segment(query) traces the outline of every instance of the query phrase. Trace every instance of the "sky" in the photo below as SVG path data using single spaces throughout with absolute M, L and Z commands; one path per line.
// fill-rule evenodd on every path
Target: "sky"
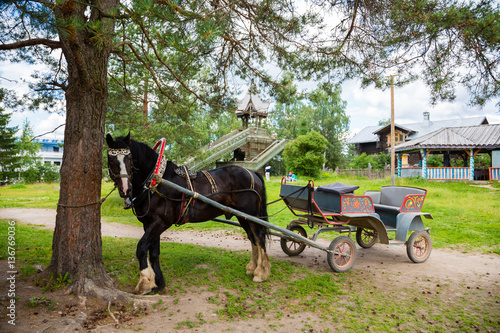
M 466 91 L 460 87 L 457 93 L 457 99 L 453 102 L 440 102 L 434 106 L 430 106 L 430 96 L 428 88 L 422 83 L 418 81 L 403 87 L 395 87 L 394 94 L 395 122 L 401 124 L 419 122 L 423 120 L 423 112 L 430 112 L 430 121 L 482 116 L 487 117 L 489 124 L 500 124 L 500 114 L 495 104 L 500 101 L 500 97 L 490 102 L 481 109 L 477 107 L 473 108 L 467 105 L 469 97 Z M 391 115 L 391 96 L 390 89 L 381 90 L 370 87 L 362 90 L 358 81 L 347 81 L 342 88 L 342 99 L 347 102 L 346 113 L 350 119 L 350 131 L 348 137 L 351 137 L 365 127 L 377 125 L 380 120 L 388 120 Z M 6 110 L 11 113 L 10 127 L 17 126 L 21 129 L 24 121 L 28 120 L 35 136 L 50 132 L 65 122 L 64 113 L 49 113 L 41 111 L 36 112 L 19 110 Z M 24 64 L 13 64 L 9 62 L 0 62 L 0 87 L 13 89 L 19 94 L 27 93 L 28 89 L 23 80 L 30 80 L 30 73 L 38 67 Z M 44 136 L 43 139 L 63 139 L 64 125 L 55 132 Z M 309 83 L 298 87 L 310 91 L 315 88 Z M 247 92 L 243 91 L 241 98 Z

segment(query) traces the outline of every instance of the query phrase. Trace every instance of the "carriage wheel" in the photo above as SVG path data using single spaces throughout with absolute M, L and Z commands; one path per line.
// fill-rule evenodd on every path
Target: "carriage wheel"
M 292 256 L 296 256 L 303 252 L 306 247 L 306 243 L 298 242 L 284 238 L 281 238 L 280 244 L 282 249 L 287 255 Z M 307 233 L 306 231 L 302 226 L 298 225 L 293 225 L 291 226 L 287 226 L 287 229 L 304 237 L 307 237 Z
M 333 271 L 339 273 L 349 271 L 353 266 L 355 262 L 357 250 L 354 241 L 350 238 L 346 236 L 341 236 L 334 239 L 331 243 L 329 247 L 330 252 L 327 253 L 327 260 L 329 265 Z
M 409 258 L 415 263 L 421 263 L 426 261 L 430 255 L 432 248 L 432 242 L 429 233 L 425 231 L 414 231 L 410 236 L 407 242 L 407 253 Z
M 369 248 L 373 246 L 378 240 L 378 233 L 374 230 L 367 229 L 361 228 L 357 228 L 356 233 L 356 240 L 359 245 L 364 248 Z

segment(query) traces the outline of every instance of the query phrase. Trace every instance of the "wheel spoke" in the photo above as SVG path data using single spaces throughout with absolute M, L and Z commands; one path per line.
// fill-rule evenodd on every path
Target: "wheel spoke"
M 334 261 L 336 262 L 338 266 L 342 267 L 346 265 L 350 262 L 351 258 L 352 255 L 350 246 L 346 243 L 342 243 L 337 246 L 335 253 L 335 257 Z
M 427 246 L 426 239 L 422 236 L 421 236 L 415 241 L 414 246 L 415 251 L 414 252 L 417 257 L 423 257 L 427 250 Z
M 337 265 L 341 267 L 345 265 L 346 264 L 342 262 L 345 260 L 343 256 L 339 255 L 341 256 L 337 256 L 335 260 L 335 261 L 337 264 Z
M 339 236 L 331 242 L 327 256 L 328 263 L 332 270 L 339 273 L 346 272 L 351 269 L 355 262 L 356 258 L 356 247 L 352 239 L 346 236 Z

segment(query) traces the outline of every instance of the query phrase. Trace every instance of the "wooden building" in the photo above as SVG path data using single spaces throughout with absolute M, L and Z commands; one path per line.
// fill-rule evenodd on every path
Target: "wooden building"
M 400 144 L 395 147 L 395 151 L 398 159 L 398 177 L 405 177 L 420 176 L 425 179 L 444 180 L 500 180 L 500 124 L 488 124 L 486 125 L 443 128 L 425 135 L 416 139 Z M 478 154 L 488 154 L 491 158 L 492 166 L 488 168 L 477 168 L 475 161 Z M 427 167 L 427 158 L 432 154 L 439 154 L 443 159 L 443 167 Z M 466 165 L 459 167 L 451 167 L 449 161 L 452 155 L 459 155 L 468 156 L 464 160 Z M 420 160 L 418 166 L 404 165 L 403 158 L 410 155 L 415 156 Z
M 431 121 L 429 112 L 424 112 L 422 121 L 417 123 L 401 124 L 395 123 L 395 143 L 396 145 L 414 140 L 427 134 L 443 128 L 473 126 L 488 124 L 486 117 L 476 117 L 453 119 L 438 121 Z M 353 145 L 357 154 L 365 153 L 369 156 L 383 152 L 390 153 L 391 142 L 390 141 L 390 123 L 389 125 L 365 127 L 357 134 L 346 143 Z M 408 156 L 408 159 L 405 164 L 412 165 L 418 163 L 418 158 L 414 159 L 412 156 Z

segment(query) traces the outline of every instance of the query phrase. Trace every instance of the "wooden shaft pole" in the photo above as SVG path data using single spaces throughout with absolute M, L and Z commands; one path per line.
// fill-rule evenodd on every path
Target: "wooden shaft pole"
M 390 76 L 391 80 L 391 185 L 394 186 L 395 184 L 395 131 L 394 110 L 394 76 L 392 75 Z

